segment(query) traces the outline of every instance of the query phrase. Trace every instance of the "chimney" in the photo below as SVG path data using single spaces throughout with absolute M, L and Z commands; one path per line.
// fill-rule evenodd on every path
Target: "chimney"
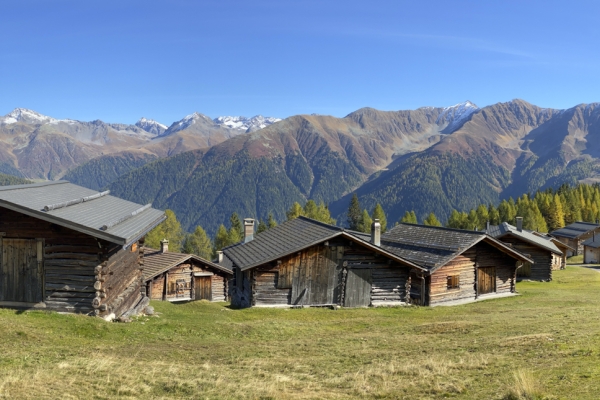
M 489 233 L 490 228 L 490 224 L 489 219 L 486 223 L 486 233 Z
M 222 264 L 223 260 L 223 251 L 218 251 L 216 252 L 217 254 L 217 262 L 218 264 Z
M 253 240 L 254 232 L 254 219 L 249 218 L 245 218 L 247 219 L 244 219 L 244 244 Z
M 517 229 L 520 232 L 522 232 L 523 224 L 523 217 L 516 217 Z
M 380 220 L 378 219 L 374 219 L 372 224 L 371 227 L 371 243 L 375 245 L 376 246 L 380 246 L 381 229 Z
M 161 248 L 160 251 L 162 253 L 167 253 L 168 251 L 168 247 L 169 241 L 166 239 L 162 239 L 164 240 L 160 241 Z

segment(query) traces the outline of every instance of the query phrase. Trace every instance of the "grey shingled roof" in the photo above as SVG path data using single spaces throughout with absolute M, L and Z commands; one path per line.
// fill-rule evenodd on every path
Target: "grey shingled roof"
M 583 246 L 585 246 L 595 248 L 600 248 L 600 235 L 594 235 L 594 236 L 590 238 L 583 242 Z
M 516 259 L 529 262 L 534 262 L 521 253 L 483 232 L 470 231 L 447 228 L 401 223 L 382 235 L 381 242 L 381 247 L 388 251 L 422 266 L 433 272 L 481 241 L 485 241 Z
M 89 189 L 63 181 L 56 181 L 34 184 L 16 185 L 0 187 L 0 206 L 15 211 L 87 234 L 94 237 L 118 244 L 126 246 L 136 241 L 165 219 L 164 211 L 148 208 L 131 217 L 134 212 L 141 209 L 142 205 L 108 195 L 65 207 L 45 211 L 44 207 L 99 194 L 94 190 Z M 108 225 L 108 229 L 102 229 L 103 225 Z
M 194 254 L 186 254 L 174 252 L 162 252 L 159 250 L 144 247 L 144 266 L 143 273 L 145 282 L 146 281 L 169 270 L 174 267 L 191 259 L 195 260 L 207 266 L 232 275 L 232 270 L 223 266 L 204 259 Z
M 418 268 L 419 266 L 369 243 L 370 236 L 347 230 L 304 217 L 300 217 L 283 223 L 254 236 L 253 240 L 247 243 L 242 242 L 223 249 L 224 255 L 235 265 L 245 270 L 270 262 L 331 239 L 338 236 L 343 236 L 385 255 L 403 264 Z
M 600 228 L 600 225 L 592 223 L 578 221 L 560 229 L 551 232 L 552 235 L 574 239 L 579 237 L 595 229 Z
M 490 226 L 488 233 L 489 235 L 498 239 L 508 235 L 519 238 L 524 241 L 557 254 L 563 255 L 562 251 L 551 241 L 549 237 L 545 238 L 531 231 L 523 229 L 520 231 L 514 226 L 507 223 L 508 222 L 503 222 L 502 224 L 494 226 Z

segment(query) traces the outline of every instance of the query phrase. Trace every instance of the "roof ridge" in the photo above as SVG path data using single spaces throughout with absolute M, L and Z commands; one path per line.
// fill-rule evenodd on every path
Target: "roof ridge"
M 64 180 L 60 180 L 58 181 L 48 181 L 36 183 L 27 184 L 13 185 L 4 186 L 0 186 L 0 191 L 7 191 L 12 190 L 27 189 L 31 188 L 48 186 L 52 185 L 70 183 L 69 181 Z
M 401 225 L 413 226 L 432 229 L 451 231 L 458 232 L 466 233 L 476 235 L 486 235 L 485 231 L 475 231 L 462 229 L 437 226 L 428 225 L 416 224 L 402 222 L 395 226 Z M 391 232 L 395 227 L 394 225 L 390 230 L 385 233 L 387 233 Z
M 318 224 L 319 225 L 329 228 L 331 228 L 342 231 L 344 230 L 344 228 L 334 225 L 328 224 L 324 222 L 304 216 L 301 215 L 296 218 L 299 219 L 306 220 L 306 221 Z M 287 221 L 285 222 L 290 222 L 294 220 L 289 220 L 291 221 Z

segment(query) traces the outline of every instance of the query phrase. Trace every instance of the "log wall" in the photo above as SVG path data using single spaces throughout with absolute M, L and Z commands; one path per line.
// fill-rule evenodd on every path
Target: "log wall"
M 520 273 L 521 267 L 517 272 L 519 278 L 537 281 L 551 281 L 554 259 L 552 252 L 529 243 L 512 236 L 505 236 L 500 239 L 503 242 L 511 244 L 513 248 L 528 256 L 534 260 L 534 263 L 528 268 L 530 272 L 527 276 Z
M 163 275 L 159 275 L 159 276 L 151 280 L 149 284 L 150 288 L 150 298 L 153 300 L 163 300 L 165 286 L 165 276 Z
M 465 299 L 470 298 L 474 299 L 476 294 L 475 287 L 475 266 L 477 253 L 475 248 L 471 248 L 455 258 L 432 274 L 430 282 L 430 304 L 434 304 L 440 302 Z M 459 275 L 459 288 L 448 288 L 448 276 L 455 276 Z
M 475 246 L 476 250 L 476 260 L 478 268 L 492 267 L 496 267 L 496 294 L 507 293 L 515 292 L 516 274 L 516 260 L 505 253 L 484 242 L 480 242 Z

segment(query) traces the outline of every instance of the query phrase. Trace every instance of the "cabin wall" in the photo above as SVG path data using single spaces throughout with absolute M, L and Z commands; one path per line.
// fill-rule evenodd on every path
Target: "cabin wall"
M 191 264 L 187 263 L 183 263 L 178 265 L 167 272 L 167 278 L 166 301 L 177 301 L 192 300 L 192 273 L 193 269 Z
M 505 253 L 484 242 L 480 242 L 475 246 L 476 250 L 476 260 L 478 268 L 495 267 L 496 269 L 496 294 L 511 293 L 515 293 L 516 275 L 516 260 Z
M 552 253 L 552 271 L 557 270 L 564 269 L 564 266 L 565 258 L 564 254 L 559 255 L 554 253 Z
M 476 295 L 475 284 L 475 266 L 477 253 L 475 248 L 471 248 L 460 255 L 436 271 L 431 275 L 430 294 L 430 304 L 434 304 L 440 302 L 466 299 L 470 298 L 474 299 Z M 448 277 L 458 276 L 458 288 L 448 287 Z
M 163 274 L 151 280 L 148 284 L 150 288 L 150 296 L 151 300 L 163 300 L 164 298 L 165 279 L 165 275 Z
M 221 302 L 229 300 L 227 295 L 228 291 L 227 284 L 228 280 L 225 275 L 220 275 L 216 274 L 212 276 L 212 301 Z
M 505 243 L 511 244 L 513 248 L 528 256 L 534 260 L 534 263 L 527 267 L 526 271 L 530 273 L 521 274 L 521 270 L 525 271 L 523 267 L 517 271 L 517 276 L 523 279 L 538 281 L 552 281 L 552 272 L 555 262 L 552 252 L 531 244 L 512 236 L 503 236 L 500 240 Z
M 574 249 L 575 249 L 575 251 L 568 249 L 566 252 L 567 257 L 575 256 L 576 255 L 580 254 L 582 253 L 578 250 L 580 246 L 580 241 L 576 239 L 567 238 L 558 236 L 556 236 L 556 239 Z
M 141 289 L 143 282 L 142 272 L 143 268 L 143 246 L 137 245 L 124 249 L 120 246 L 111 244 L 102 248 L 107 250 L 102 256 L 104 260 L 98 268 L 99 274 L 98 280 L 96 286 L 98 296 L 95 300 L 94 306 L 99 308 L 101 317 L 113 314 L 118 317 L 135 305 L 141 298 Z

